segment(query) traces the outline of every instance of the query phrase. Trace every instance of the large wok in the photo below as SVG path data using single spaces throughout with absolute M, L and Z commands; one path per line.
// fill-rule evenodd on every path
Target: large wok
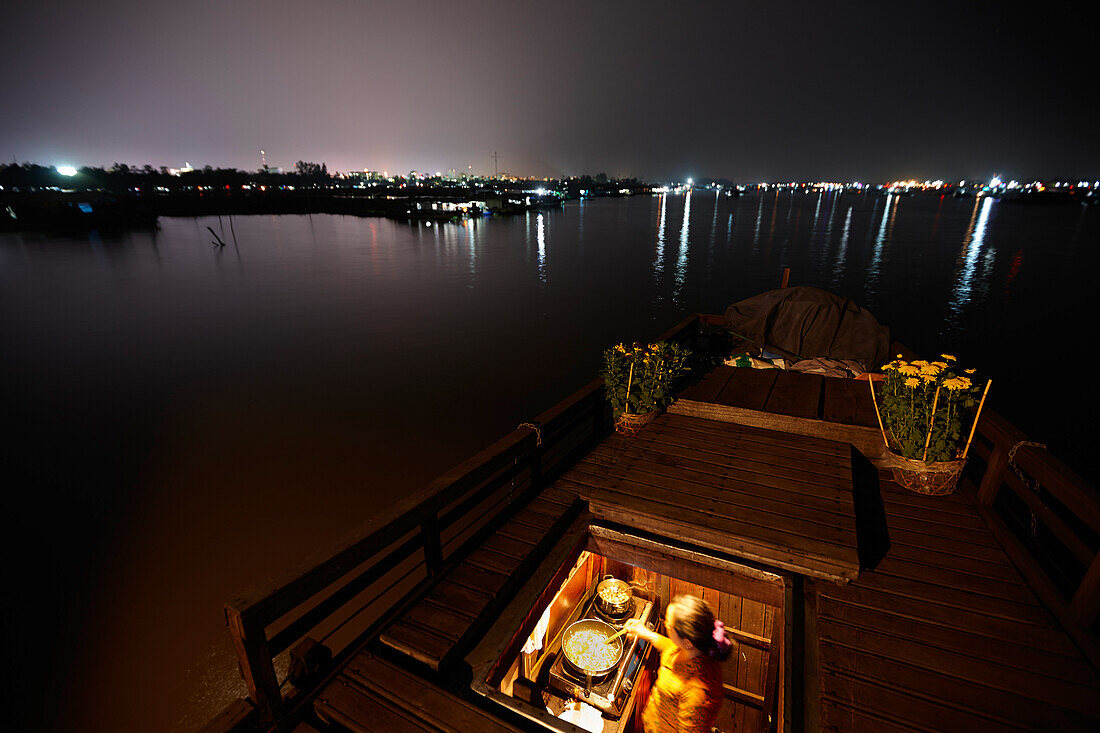
M 570 624 L 563 633 L 562 640 L 562 651 L 568 663 L 578 671 L 586 675 L 591 679 L 605 675 L 619 664 L 623 653 L 623 640 L 621 636 L 612 640 L 609 644 L 613 651 L 614 661 L 606 666 L 594 668 L 585 665 L 584 660 L 576 659 L 570 653 L 570 642 L 575 634 L 580 631 L 593 631 L 601 634 L 605 637 L 613 636 L 617 631 L 613 626 L 597 619 L 583 619 Z

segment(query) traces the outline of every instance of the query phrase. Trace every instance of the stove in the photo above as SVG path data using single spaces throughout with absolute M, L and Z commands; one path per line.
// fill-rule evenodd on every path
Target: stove
M 626 642 L 621 660 L 617 666 L 605 675 L 592 678 L 576 671 L 567 663 L 561 651 L 561 640 L 560 635 L 549 651 L 555 655 L 547 680 L 548 685 L 558 692 L 582 701 L 599 709 L 606 715 L 617 719 L 622 715 L 641 669 L 650 646 L 649 642 L 636 638 Z M 640 619 L 651 629 L 656 627 L 657 617 L 656 596 L 635 588 L 631 606 L 617 618 L 604 613 L 596 606 L 594 592 L 583 605 L 580 613 L 568 623 L 588 618 L 604 621 L 619 631 L 629 618 Z

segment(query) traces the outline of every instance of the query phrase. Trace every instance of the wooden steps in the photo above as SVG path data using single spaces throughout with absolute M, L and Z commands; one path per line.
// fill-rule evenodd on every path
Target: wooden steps
M 555 487 L 544 490 L 449 571 L 445 571 L 429 591 L 380 634 L 382 643 L 438 671 L 443 671 L 462 651 L 481 621 L 506 599 L 508 590 L 557 538 L 581 508 L 576 496 Z
M 378 731 L 435 731 L 441 733 L 466 733 L 470 731 L 484 731 L 488 733 L 513 733 L 519 730 L 462 698 L 437 686 L 397 665 L 364 652 L 356 656 L 315 700 L 314 709 L 319 718 L 328 725 L 359 733 L 374 733 Z

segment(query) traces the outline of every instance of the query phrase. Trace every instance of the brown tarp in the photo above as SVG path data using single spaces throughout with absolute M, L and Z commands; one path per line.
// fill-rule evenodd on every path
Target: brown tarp
M 726 325 L 735 333 L 747 338 L 769 351 L 790 358 L 808 359 L 822 357 L 858 361 L 870 370 L 880 366 L 889 356 L 890 338 L 889 329 L 879 323 L 873 315 L 849 299 L 818 288 L 800 286 L 769 291 L 729 306 L 725 315 Z

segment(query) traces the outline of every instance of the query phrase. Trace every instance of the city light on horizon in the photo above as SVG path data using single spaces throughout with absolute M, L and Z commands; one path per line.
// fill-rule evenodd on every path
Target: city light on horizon
M 1091 33 L 1069 6 L 1052 6 L 1034 18 L 965 5 L 946 10 L 900 6 L 849 6 L 792 13 L 767 5 L 750 14 L 737 4 L 703 4 L 680 8 L 645 0 L 626 9 L 590 4 L 560 15 L 526 7 L 493 16 L 493 43 L 466 43 L 484 32 L 487 14 L 442 3 L 409 4 L 376 15 L 357 5 L 325 5 L 309 13 L 247 5 L 166 7 L 119 0 L 108 14 L 75 5 L 66 13 L 45 13 L 32 4 L 14 5 L 5 18 L 5 48 L 22 62 L 0 68 L 9 113 L 0 121 L 8 159 L 104 168 L 122 160 L 179 168 L 186 158 L 216 167 L 292 169 L 297 159 L 326 162 L 331 170 L 467 171 L 467 175 L 557 178 L 588 173 L 662 181 L 719 178 L 742 180 L 867 180 L 1053 177 L 1092 179 L 1100 172 L 1100 142 L 1096 139 L 1088 89 Z M 968 75 L 943 72 L 994 57 L 998 68 L 975 87 Z M 74 73 L 73 58 L 96 58 L 94 72 Z M 43 37 L 64 38 L 65 54 L 37 41 Z M 890 27 L 908 28 L 902 39 L 879 31 Z

